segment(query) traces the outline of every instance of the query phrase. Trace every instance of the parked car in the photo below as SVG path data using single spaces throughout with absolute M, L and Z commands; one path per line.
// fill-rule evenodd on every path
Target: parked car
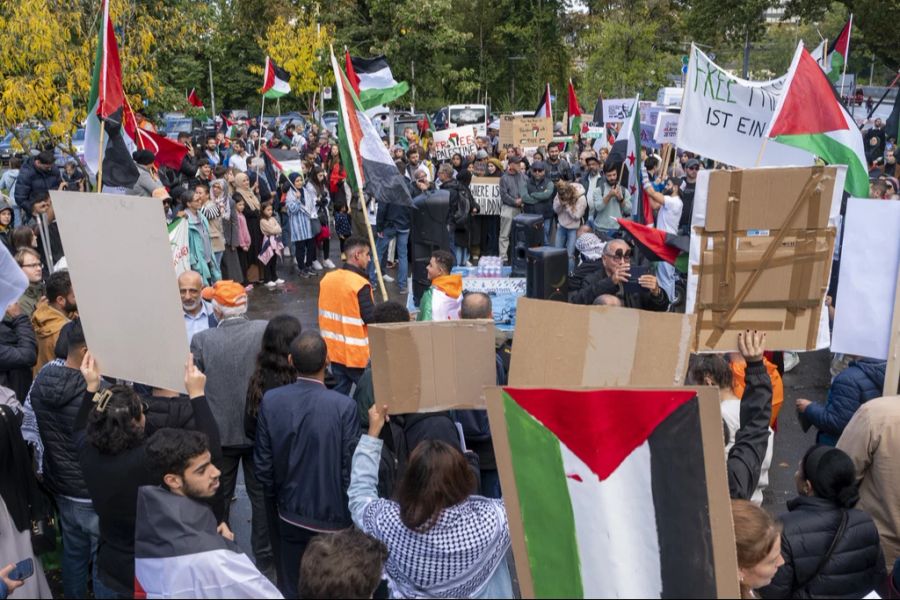
M 71 139 L 71 147 L 75 150 L 75 155 L 79 161 L 83 160 L 85 149 L 85 140 L 86 132 L 85 128 L 78 128 Z M 69 145 L 61 142 L 54 150 L 55 164 L 60 167 L 64 167 L 67 162 L 73 158 L 69 153 Z

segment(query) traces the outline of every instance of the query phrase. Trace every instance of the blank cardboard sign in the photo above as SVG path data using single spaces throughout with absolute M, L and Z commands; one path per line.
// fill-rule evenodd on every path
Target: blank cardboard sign
M 468 320 L 464 321 L 401 323 L 370 325 L 368 329 L 375 400 L 379 404 L 388 404 L 390 414 L 441 411 L 456 408 L 484 408 L 483 387 L 496 385 L 495 334 L 493 320 Z
M 573 305 L 557 302 L 520 298 L 517 307 L 516 330 L 508 384 L 515 386 L 594 386 L 651 385 L 667 386 L 683 384 L 690 352 L 690 339 L 693 332 L 694 316 L 672 313 L 661 313 L 615 307 Z
M 104 375 L 175 391 L 184 391 L 184 365 L 190 354 L 165 219 L 159 203 L 143 197 L 54 191 L 51 196 L 88 346 Z

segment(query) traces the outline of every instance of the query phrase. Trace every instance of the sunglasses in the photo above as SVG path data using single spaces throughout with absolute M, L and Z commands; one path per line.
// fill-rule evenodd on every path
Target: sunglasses
M 699 170 L 699 167 L 695 166 L 690 166 L 692 167 L 687 167 L 686 171 L 687 170 Z
M 619 250 L 612 254 L 607 253 L 606 256 L 612 259 L 618 260 L 629 259 L 633 256 L 631 251 L 625 251 Z

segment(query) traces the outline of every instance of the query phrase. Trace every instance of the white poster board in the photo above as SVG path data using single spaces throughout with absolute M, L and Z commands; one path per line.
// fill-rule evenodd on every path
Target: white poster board
M 52 191 L 51 195 L 88 347 L 97 360 L 103 375 L 176 391 L 184 392 L 184 365 L 190 353 L 165 218 L 160 204 L 142 197 L 121 195 Z
M 502 202 L 500 198 L 500 193 L 499 178 L 473 177 L 469 187 L 474 199 L 478 203 L 481 216 L 501 215 Z
M 677 147 L 726 164 L 744 168 L 760 166 L 808 166 L 814 164 L 812 155 L 802 150 L 777 143 L 766 144 L 760 161 L 757 165 L 764 140 L 764 135 L 784 90 L 785 77 L 767 81 L 754 82 L 737 78 L 719 67 L 695 46 L 691 47 L 691 55 L 677 134 Z
M 473 156 L 477 151 L 475 128 L 470 126 L 447 129 L 434 132 L 433 145 L 436 161 L 451 160 L 453 154 L 459 153 L 463 157 Z
M 630 113 L 635 100 L 635 97 L 629 98 L 607 99 L 603 101 L 604 123 L 620 123 L 625 121 Z M 655 104 L 650 101 L 639 101 L 639 107 L 643 117 L 644 111 L 649 111 L 650 107 Z
M 661 113 L 658 118 L 654 132 L 654 139 L 659 144 L 675 144 L 677 139 L 679 115 L 674 113 Z
M 7 306 L 17 301 L 28 286 L 28 281 L 25 275 L 5 246 L 0 245 L 0 311 L 5 312 Z
M 900 202 L 855 198 L 849 198 L 843 228 L 843 238 L 831 351 L 880 359 L 887 359 L 890 347 L 891 328 L 900 256 L 900 243 L 897 236 L 900 231 Z

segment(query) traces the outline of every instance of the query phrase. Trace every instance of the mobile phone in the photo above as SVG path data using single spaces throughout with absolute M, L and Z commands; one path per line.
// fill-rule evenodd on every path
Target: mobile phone
M 650 273 L 650 267 L 645 265 L 631 265 L 629 269 L 629 280 L 624 283 L 624 293 L 629 294 L 640 293 L 641 289 L 639 282 L 639 278 L 644 275 Z
M 17 563 L 13 570 L 9 573 L 8 578 L 12 580 L 22 581 L 32 576 L 34 572 L 34 563 L 32 558 L 28 558 Z

